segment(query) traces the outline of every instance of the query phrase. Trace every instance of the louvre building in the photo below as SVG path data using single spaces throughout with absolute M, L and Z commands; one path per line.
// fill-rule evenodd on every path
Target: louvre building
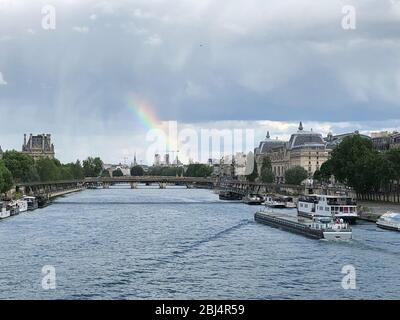
M 54 146 L 51 142 L 51 134 L 41 134 L 34 136 L 31 133 L 27 142 L 27 136 L 28 135 L 24 134 L 24 143 L 22 147 L 22 152 L 30 155 L 36 160 L 43 158 L 47 158 L 54 159 L 55 155 Z

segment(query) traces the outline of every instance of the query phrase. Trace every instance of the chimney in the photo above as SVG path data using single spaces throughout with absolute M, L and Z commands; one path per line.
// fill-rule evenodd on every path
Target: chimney
M 24 142 L 23 146 L 26 147 L 26 136 L 28 135 L 24 134 Z

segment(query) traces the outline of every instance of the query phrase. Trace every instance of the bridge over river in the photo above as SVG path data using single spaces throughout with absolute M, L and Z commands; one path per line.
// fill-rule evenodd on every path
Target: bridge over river
M 129 184 L 132 189 L 136 189 L 142 185 L 157 185 L 161 190 L 169 186 L 184 186 L 188 188 L 203 188 L 220 190 L 245 195 L 250 193 L 263 195 L 268 194 L 297 195 L 308 193 L 335 194 L 345 191 L 351 195 L 350 189 L 336 188 L 323 188 L 318 186 L 310 187 L 294 185 L 278 184 L 267 184 L 235 180 L 221 180 L 214 178 L 188 177 L 154 176 L 125 176 L 121 177 L 99 177 L 87 178 L 80 180 L 58 181 L 23 183 L 17 184 L 14 191 L 24 194 L 52 198 L 65 194 L 82 190 L 88 188 L 108 188 L 113 185 L 120 184 Z

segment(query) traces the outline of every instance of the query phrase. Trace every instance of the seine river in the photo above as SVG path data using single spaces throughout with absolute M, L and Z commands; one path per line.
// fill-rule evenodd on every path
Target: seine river
M 133 190 L 123 185 L 108 189 L 88 190 L 58 199 L 49 207 L 0 221 L 0 299 L 267 299 L 400 299 L 400 233 L 380 230 L 372 223 L 361 223 L 353 227 L 353 241 L 346 243 L 333 243 L 322 240 L 314 240 L 256 223 L 253 218 L 257 207 L 236 203 L 219 201 L 218 196 L 209 190 L 175 188 L 159 189 L 146 186 Z M 352 265 L 356 271 L 356 289 L 342 289 L 342 267 Z M 55 268 L 56 289 L 44 290 L 42 286 L 42 269 L 46 264 Z

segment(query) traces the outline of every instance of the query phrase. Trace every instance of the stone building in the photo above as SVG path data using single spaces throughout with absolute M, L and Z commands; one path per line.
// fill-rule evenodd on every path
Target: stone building
M 300 123 L 297 133 L 292 134 L 289 141 L 281 145 L 277 145 L 271 148 L 266 154 L 271 159 L 272 169 L 277 183 L 284 183 L 286 170 L 296 166 L 302 166 L 307 172 L 311 178 L 317 169 L 318 170 L 323 163 L 329 159 L 329 149 L 327 149 L 326 144 L 321 134 L 312 131 L 305 131 L 301 122 Z
M 356 135 L 358 135 L 366 139 L 371 140 L 371 137 L 359 133 L 359 131 L 353 131 L 355 132 L 346 133 L 335 135 L 334 135 L 331 133 L 328 134 L 327 137 L 324 138 L 325 143 L 326 141 L 327 149 L 332 150 L 336 148 L 346 137 L 350 137 Z
M 31 156 L 36 160 L 46 158 L 54 159 L 55 155 L 54 146 L 51 142 L 51 134 L 41 134 L 34 136 L 31 133 L 27 142 L 27 136 L 28 135 L 24 134 L 24 143 L 22 147 L 22 152 Z
M 261 174 L 261 170 L 262 164 L 264 157 L 269 156 L 269 155 L 273 148 L 285 146 L 285 141 L 280 140 L 276 139 L 271 139 L 269 131 L 268 130 L 265 140 L 261 141 L 258 147 L 254 149 L 254 154 L 256 162 L 258 173 L 259 174 Z
M 391 149 L 399 148 L 400 150 L 400 133 L 396 132 L 391 135 L 390 148 Z

